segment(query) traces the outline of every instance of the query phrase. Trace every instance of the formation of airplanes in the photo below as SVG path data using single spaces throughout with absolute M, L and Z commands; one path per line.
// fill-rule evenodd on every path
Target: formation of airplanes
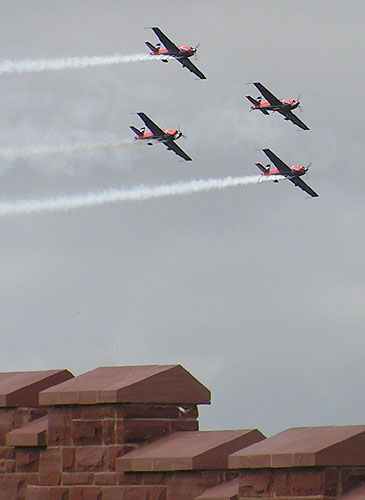
M 251 103 L 250 111 L 259 110 L 265 115 L 269 115 L 269 112 L 277 112 L 284 116 L 285 120 L 290 121 L 304 131 L 311 129 L 292 112 L 301 106 L 299 99 L 279 99 L 260 82 L 252 82 L 262 96 L 255 98 L 247 94 L 246 97 Z M 136 113 L 146 125 L 139 129 L 133 125 L 129 126 L 135 134 L 135 140 L 142 141 L 149 145 L 160 143 L 164 144 L 167 148 L 186 161 L 193 160 L 174 142 L 184 135 L 179 129 L 162 129 L 150 118 L 143 112 Z M 201 79 L 207 78 L 189 59 L 195 55 L 199 46 L 177 46 L 157 27 L 152 27 L 152 29 L 160 41 L 154 45 L 148 41 L 144 42 L 150 50 L 150 56 L 159 56 L 164 63 L 173 58 Z M 264 153 L 276 168 L 271 169 L 271 164 L 265 166 L 258 162 L 254 163 L 260 170 L 262 175 L 271 177 L 275 183 L 279 181 L 275 177 L 285 178 L 304 191 L 312 197 L 320 196 L 301 178 L 307 173 L 309 167 L 299 165 L 289 166 L 285 163 L 269 149 L 262 149 Z M 262 97 L 267 100 L 262 101 Z M 145 132 L 147 127 L 149 131 Z

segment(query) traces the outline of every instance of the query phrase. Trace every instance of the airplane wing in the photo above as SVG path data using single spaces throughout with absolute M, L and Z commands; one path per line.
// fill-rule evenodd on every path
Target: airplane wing
M 172 141 L 168 141 L 170 142 L 164 142 L 165 145 L 177 155 L 187 161 L 192 161 L 192 160 L 176 143 Z
M 292 182 L 297 186 L 301 188 L 303 191 L 307 192 L 310 196 L 314 197 L 318 197 L 319 195 L 308 186 L 302 179 L 297 177 L 297 178 L 288 179 Z
M 306 130 L 310 130 L 295 114 L 290 111 L 284 115 L 296 125 L 300 127 L 301 129 Z
M 271 105 L 280 105 L 282 104 L 280 100 L 275 96 L 259 82 L 253 82 L 253 83 L 260 92 Z
M 178 47 L 157 27 L 150 28 L 154 31 L 156 35 L 163 44 L 169 51 L 178 53 L 180 52 Z
M 165 135 L 164 131 L 153 122 L 146 114 L 142 112 L 138 112 L 137 115 L 142 119 L 145 124 L 149 129 L 155 136 L 161 136 Z
M 289 174 L 291 176 L 292 172 L 288 166 L 279 158 L 269 149 L 263 149 L 263 151 L 266 155 L 274 164 L 282 175 L 286 176 Z
M 206 79 L 206 76 L 190 61 L 187 57 L 185 58 L 178 58 L 177 60 L 185 67 L 187 67 L 190 71 L 196 75 L 201 79 Z

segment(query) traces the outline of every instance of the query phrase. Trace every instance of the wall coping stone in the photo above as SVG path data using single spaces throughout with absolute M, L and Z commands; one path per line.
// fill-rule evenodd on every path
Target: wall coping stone
M 40 405 L 94 404 L 117 403 L 178 404 L 182 405 L 205 404 L 210 404 L 211 396 L 210 391 L 203 385 L 184 368 L 180 365 L 151 365 L 143 366 L 101 367 L 45 390 L 40 393 Z
M 0 373 L 0 407 L 38 407 L 38 398 L 39 392 L 52 386 L 73 378 L 73 374 L 67 370 L 48 370 L 44 371 L 12 372 Z
M 233 469 L 254 468 L 289 467 L 324 466 L 365 466 L 365 425 L 356 425 L 354 426 L 330 426 L 294 428 L 283 431 L 267 439 L 232 454 L 229 458 L 229 467 Z
M 120 471 L 158 471 L 226 469 L 228 465 L 228 454 L 265 438 L 261 432 L 255 429 L 246 429 L 244 430 L 204 431 L 179 431 L 144 446 L 117 459 L 116 468 Z
M 47 415 L 34 421 L 19 428 L 14 430 L 7 433 L 5 438 L 7 446 L 23 446 L 27 447 L 32 446 L 47 446 L 48 417 Z

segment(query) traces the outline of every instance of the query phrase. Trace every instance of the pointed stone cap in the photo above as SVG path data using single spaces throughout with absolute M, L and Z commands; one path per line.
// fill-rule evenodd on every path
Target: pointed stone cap
M 34 407 L 38 406 L 38 396 L 40 391 L 74 377 L 68 370 L 48 370 L 46 371 L 12 372 L 0 373 L 0 407 L 18 406 L 30 407 Z
M 27 447 L 38 446 L 47 446 L 48 416 L 44 416 L 32 422 L 12 431 L 7 433 L 5 442 L 7 446 L 23 446 Z
M 210 404 L 210 391 L 180 365 L 151 365 L 145 366 L 100 367 L 44 391 L 40 394 L 40 405 L 93 404 L 113 403 L 178 404 L 183 405 Z
M 365 425 L 356 426 L 339 426 L 296 428 L 289 429 L 260 442 L 232 454 L 229 458 L 229 465 L 230 469 L 251 468 L 286 467 L 325 466 L 365 466 Z
M 238 499 L 239 477 L 230 481 L 224 482 L 217 486 L 206 489 L 201 495 L 197 496 L 194 500 L 234 500 Z
M 176 432 L 144 446 L 117 459 L 116 464 L 117 471 L 164 471 L 187 470 L 205 470 L 226 469 L 228 464 L 228 456 L 235 451 L 265 438 L 260 431 L 252 429 L 244 430 L 206 431 L 190 431 Z

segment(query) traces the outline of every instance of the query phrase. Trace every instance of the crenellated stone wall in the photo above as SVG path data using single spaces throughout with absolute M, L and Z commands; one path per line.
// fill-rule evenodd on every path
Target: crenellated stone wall
M 282 500 L 362 500 L 365 496 L 365 426 L 348 426 L 290 429 L 266 439 L 262 433 L 255 429 L 228 431 L 199 431 L 198 404 L 210 404 L 210 392 L 180 365 L 144 367 L 110 367 L 97 369 L 74 378 L 67 370 L 6 374 L 0 374 L 0 500 Z

